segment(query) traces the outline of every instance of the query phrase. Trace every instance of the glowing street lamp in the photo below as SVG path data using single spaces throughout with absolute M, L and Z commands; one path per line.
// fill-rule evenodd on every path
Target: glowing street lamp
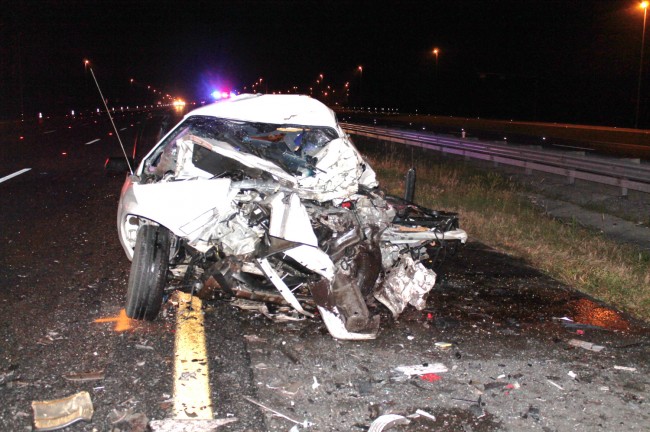
M 638 79 L 637 94 L 636 108 L 635 121 L 635 128 L 638 128 L 638 123 L 640 103 L 642 73 L 645 36 L 646 21 L 647 13 L 647 9 L 650 4 L 648 1 L 642 1 L 639 5 L 643 10 L 644 17 L 643 19 L 642 38 L 640 58 L 639 73 Z
M 363 67 L 364 66 L 360 65 L 356 68 L 359 72 L 359 89 L 358 94 L 359 92 L 358 101 L 360 105 L 362 102 L 362 85 L 363 71 Z
M 438 48 L 434 48 L 432 52 L 435 56 L 436 64 L 436 69 L 438 66 L 438 60 L 439 52 L 440 52 Z

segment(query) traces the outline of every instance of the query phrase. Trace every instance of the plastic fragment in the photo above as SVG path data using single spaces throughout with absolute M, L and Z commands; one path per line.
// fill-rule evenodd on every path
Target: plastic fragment
M 403 416 L 395 414 L 387 414 L 381 416 L 374 420 L 367 432 L 380 432 L 387 428 L 398 425 L 408 425 L 410 422 L 410 420 Z
M 90 395 L 87 391 L 83 391 L 68 397 L 54 400 L 36 401 L 32 401 L 32 407 L 34 414 L 34 425 L 36 430 L 45 431 L 50 431 L 60 429 L 81 420 L 87 421 L 91 421 L 94 411 Z
M 567 343 L 570 345 L 596 352 L 599 352 L 605 348 L 604 346 L 597 345 L 592 343 L 576 339 L 572 339 Z
M 409 376 L 416 375 L 422 375 L 430 373 L 439 373 L 446 372 L 449 370 L 441 363 L 425 363 L 420 365 L 406 366 L 398 366 L 395 370 Z
M 423 410 L 417 408 L 416 413 L 417 414 L 421 416 L 426 417 L 432 420 L 432 421 L 436 421 L 436 417 L 433 415 Z
M 452 347 L 452 344 L 448 342 L 436 342 L 434 345 L 439 348 L 442 349 L 447 349 Z
M 428 374 L 421 375 L 420 378 L 425 381 L 432 382 L 438 381 L 442 379 L 442 377 L 436 374 L 432 373 L 426 373 Z
M 577 374 L 575 372 L 571 371 L 570 371 L 566 374 L 573 379 L 576 379 L 577 378 Z
M 562 390 L 564 390 L 563 387 L 562 387 L 556 383 L 552 381 L 547 379 L 547 382 L 559 389 Z
M 637 370 L 636 368 L 632 367 L 620 366 L 616 365 L 615 364 L 614 369 L 619 370 L 627 371 L 632 372 L 636 372 Z

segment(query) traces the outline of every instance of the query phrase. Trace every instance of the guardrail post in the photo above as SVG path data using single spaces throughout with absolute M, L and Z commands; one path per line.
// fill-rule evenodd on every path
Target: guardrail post
M 566 175 L 568 178 L 567 182 L 571 185 L 575 184 L 575 170 L 566 170 Z
M 621 197 L 626 197 L 628 196 L 627 179 L 623 178 L 619 178 L 618 181 L 619 185 L 621 189 Z

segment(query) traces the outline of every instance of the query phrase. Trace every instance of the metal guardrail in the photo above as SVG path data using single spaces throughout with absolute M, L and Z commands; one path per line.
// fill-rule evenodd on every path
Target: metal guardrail
M 650 193 L 650 166 L 629 160 L 580 155 L 565 152 L 488 142 L 471 139 L 444 137 L 422 132 L 393 129 L 346 123 L 341 124 L 346 133 L 423 148 L 470 158 L 491 161 L 495 164 L 509 165 L 524 168 L 527 174 L 537 171 L 555 174 L 567 177 L 570 185 L 577 179 L 613 186 L 620 187 L 622 196 L 627 196 L 628 190 L 633 190 Z

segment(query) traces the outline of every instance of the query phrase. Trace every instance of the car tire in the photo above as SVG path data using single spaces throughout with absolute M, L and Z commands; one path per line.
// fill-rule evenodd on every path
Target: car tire
M 164 287 L 167 280 L 167 274 L 169 262 L 170 244 L 170 231 L 164 227 L 152 225 L 143 225 L 138 229 L 128 284 L 126 306 L 126 315 L 130 318 L 139 319 L 154 320 L 161 309 Z

